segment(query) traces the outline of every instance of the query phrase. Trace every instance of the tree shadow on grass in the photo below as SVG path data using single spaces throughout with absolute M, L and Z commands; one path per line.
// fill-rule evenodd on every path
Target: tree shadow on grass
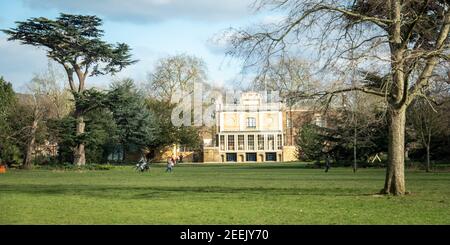
M 184 186 L 176 187 L 154 186 L 143 186 L 135 187 L 111 185 L 80 185 L 76 186 L 70 185 L 19 185 L 0 185 L 0 195 L 9 194 L 27 194 L 41 196 L 57 196 L 61 195 L 66 196 L 84 196 L 94 198 L 117 199 L 154 199 L 177 198 L 184 196 L 199 196 L 203 198 L 230 198 L 254 195 L 267 196 L 274 198 L 278 196 L 299 196 L 303 195 L 324 196 L 336 197 L 341 196 L 346 197 L 369 196 L 375 194 L 364 192 L 364 189 L 350 188 L 313 187 L 297 188 L 276 188 L 254 187 L 235 187 L 213 186 Z

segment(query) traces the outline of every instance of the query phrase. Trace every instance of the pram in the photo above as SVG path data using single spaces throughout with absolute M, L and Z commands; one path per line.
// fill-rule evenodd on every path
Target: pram
M 149 170 L 150 168 L 150 166 L 144 158 L 140 158 L 142 159 L 137 163 L 139 164 L 136 164 L 136 168 L 135 166 L 136 171 L 144 172 Z

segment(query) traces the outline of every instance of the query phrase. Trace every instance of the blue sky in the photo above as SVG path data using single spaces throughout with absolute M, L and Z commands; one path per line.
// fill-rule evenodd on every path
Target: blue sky
M 125 69 L 114 78 L 107 76 L 92 78 L 89 82 L 91 86 L 107 87 L 111 80 L 124 77 L 130 77 L 139 82 L 144 81 L 158 59 L 166 56 L 184 53 L 202 58 L 207 65 L 210 83 L 226 86 L 243 78 L 239 75 L 241 67 L 240 62 L 225 56 L 223 48 L 210 40 L 228 27 L 244 27 L 260 21 L 268 20 L 272 17 L 260 13 L 256 15 L 249 6 L 253 0 L 229 0 L 225 1 L 199 0 L 184 1 L 180 0 L 76 0 L 18 0 L 14 1 L 0 0 L 0 8 L 2 12 L 0 19 L 0 29 L 7 29 L 15 26 L 14 21 L 24 20 L 31 17 L 40 17 L 55 18 L 60 12 L 82 14 L 96 14 L 104 20 L 105 39 L 110 42 L 125 42 L 131 46 L 134 59 L 139 59 L 138 63 Z M 13 42 L 7 42 L 4 34 L 0 32 L 0 75 L 12 83 L 16 90 L 23 90 L 34 74 L 45 72 L 48 62 L 43 50 Z

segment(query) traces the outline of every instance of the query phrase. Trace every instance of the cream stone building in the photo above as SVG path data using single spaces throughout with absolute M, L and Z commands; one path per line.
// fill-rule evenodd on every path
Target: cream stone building
M 295 160 L 295 147 L 292 145 L 286 145 L 285 137 L 286 133 L 286 121 L 284 109 L 284 105 L 280 102 L 272 99 L 270 95 L 263 94 L 256 92 L 247 92 L 230 102 L 218 97 L 216 104 L 216 111 L 215 115 L 216 123 L 215 129 L 216 129 L 215 139 L 204 139 L 203 158 L 203 162 L 272 162 L 291 161 Z

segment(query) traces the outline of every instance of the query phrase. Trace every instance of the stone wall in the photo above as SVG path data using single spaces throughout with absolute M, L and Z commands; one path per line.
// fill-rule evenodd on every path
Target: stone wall
M 294 161 L 298 161 L 297 156 L 296 154 L 297 150 L 295 146 L 284 146 L 283 149 L 283 161 L 285 162 Z
M 203 162 L 220 162 L 222 161 L 220 157 L 218 148 L 216 147 L 204 147 L 203 152 Z

